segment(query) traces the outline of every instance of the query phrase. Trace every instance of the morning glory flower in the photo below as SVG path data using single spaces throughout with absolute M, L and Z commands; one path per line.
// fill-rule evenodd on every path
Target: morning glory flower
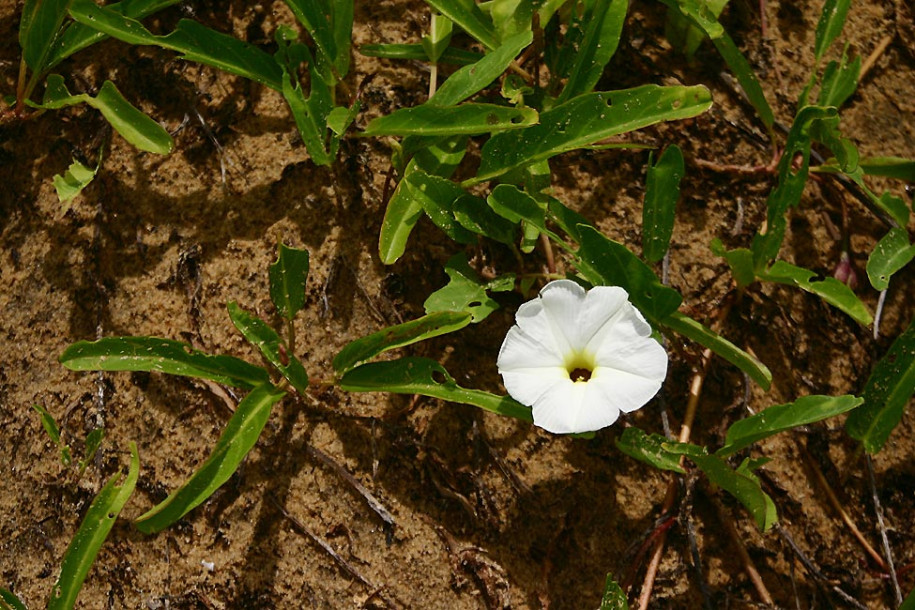
M 578 433 L 595 431 L 613 424 L 622 412 L 627 413 L 637 410 L 657 393 L 666 375 L 668 358 L 664 349 L 651 335 L 651 327 L 628 299 L 628 293 L 620 287 L 599 286 L 587 290 L 571 280 L 557 280 L 546 284 L 537 298 L 522 305 L 516 313 L 516 324 L 508 331 L 496 362 L 508 393 L 519 402 L 532 408 L 534 424 L 554 433 Z

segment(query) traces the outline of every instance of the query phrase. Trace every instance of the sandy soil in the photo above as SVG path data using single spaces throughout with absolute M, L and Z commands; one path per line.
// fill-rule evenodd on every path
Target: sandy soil
M 596 608 L 607 572 L 639 589 L 645 562 L 638 549 L 658 524 L 667 477 L 620 454 L 614 447 L 621 425 L 602 431 L 592 440 L 562 438 L 467 407 L 430 400 L 324 391 L 278 406 L 254 452 L 213 499 L 158 536 L 143 536 L 128 523 L 172 491 L 205 459 L 229 414 L 222 399 L 194 381 L 147 374 L 77 374 L 60 367 L 56 358 L 70 342 L 110 335 L 149 334 L 189 341 L 201 349 L 259 360 L 228 321 L 227 301 L 271 317 L 266 274 L 279 240 L 311 251 L 308 302 L 299 327 L 300 356 L 314 380 L 331 377 L 330 361 L 345 343 L 389 324 L 421 314 L 424 297 L 447 281 L 441 265 L 459 249 L 430 224 L 422 224 L 404 260 L 385 268 L 376 256 L 390 146 L 383 140 L 349 138 L 333 169 L 311 165 L 280 96 L 248 82 L 176 60 L 168 52 L 107 42 L 76 56 L 61 68 L 76 88 L 89 90 L 106 78 L 176 134 L 176 151 L 167 157 L 139 153 L 109 131 L 96 113 L 75 108 L 0 127 L 0 527 L 0 583 L 37 608 L 48 598 L 61 558 L 91 499 L 110 475 L 126 465 L 128 442 L 137 442 L 143 464 L 138 488 L 97 559 L 78 602 L 80 608 Z M 655 587 L 652 608 L 700 608 L 705 586 L 713 608 L 754 607 L 760 602 L 724 524 L 732 523 L 778 607 L 855 607 L 836 588 L 870 609 L 894 607 L 889 581 L 841 521 L 814 472 L 821 470 L 868 542 L 880 547 L 867 473 L 839 419 L 764 441 L 751 453 L 776 458 L 764 468 L 765 486 L 778 504 L 782 529 L 761 535 L 739 506 L 701 481 L 687 479 Z M 759 144 L 760 126 L 721 77 L 723 63 L 709 46 L 691 64 L 673 52 L 663 37 L 663 11 L 658 3 L 636 2 L 601 88 L 612 89 L 646 83 L 704 83 L 714 91 L 715 107 L 698 118 L 639 132 L 638 141 L 680 144 L 688 160 L 670 260 L 670 282 L 684 294 L 684 311 L 701 320 L 714 320 L 731 283 L 725 265 L 707 249 L 714 236 L 731 246 L 746 245 L 763 218 L 772 174 L 738 172 L 702 164 L 767 165 L 771 153 Z M 714 361 L 705 384 L 694 439 L 708 445 L 720 444 L 725 426 L 742 415 L 746 395 L 754 411 L 811 393 L 859 393 L 873 364 L 914 314 L 913 269 L 900 272 L 887 297 L 881 339 L 810 295 L 785 288 L 758 285 L 733 309 L 721 332 L 754 352 L 773 370 L 775 385 L 765 394 L 726 363 Z M 903 0 L 855 1 L 844 33 L 854 53 L 867 57 L 887 34 L 893 37 L 842 114 L 844 130 L 865 154 L 912 156 L 915 144 L 915 52 L 911 11 Z M 820 3 L 766 2 L 764 36 L 756 2 L 737 0 L 723 21 L 757 70 L 782 122 L 789 123 L 798 93 L 812 68 L 812 46 Z M 606 151 L 570 154 L 553 163 L 557 196 L 638 252 L 646 152 Z M 877 298 L 863 272 L 867 254 L 884 229 L 865 209 L 839 190 L 812 182 L 792 220 L 782 257 L 829 275 L 839 261 L 837 233 L 846 206 L 860 297 L 873 308 Z M 911 409 L 873 465 L 904 592 L 915 586 L 915 418 Z M 501 391 L 494 356 L 522 297 L 500 294 L 501 309 L 483 323 L 414 350 L 444 362 L 463 385 Z M 373 74 L 359 121 L 423 101 L 430 76 L 422 64 L 374 60 L 355 53 L 350 86 Z M 163 13 L 162 28 L 186 15 L 268 46 L 277 23 L 293 23 L 282 2 L 250 2 L 187 3 Z M 428 18 L 421 2 L 357 3 L 355 43 L 418 41 Z M 678 427 L 700 350 L 673 337 L 671 374 L 660 396 L 630 419 L 641 428 L 661 432 L 662 411 Z M 66 440 L 79 453 L 89 430 L 104 426 L 106 441 L 82 479 L 61 466 L 32 406 L 45 405 L 61 423 Z M 105 145 L 105 162 L 96 182 L 64 213 L 50 183 L 77 155 L 93 159 Z M 19 64 L 17 1 L 0 2 L 0 90 L 12 93 Z M 333 463 L 369 489 L 393 516 L 394 526 L 384 522 Z M 486 262 L 512 270 L 506 253 L 485 245 Z M 687 533 L 693 527 L 701 564 L 696 571 Z M 802 564 L 789 539 L 823 578 Z

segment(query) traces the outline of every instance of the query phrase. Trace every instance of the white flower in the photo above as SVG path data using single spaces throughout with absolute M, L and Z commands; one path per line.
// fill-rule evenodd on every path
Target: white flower
M 618 287 L 597 286 L 587 291 L 572 280 L 556 280 L 546 285 L 537 298 L 522 305 L 516 315 L 516 325 L 510 329 L 501 347 L 497 364 L 509 394 L 524 405 L 532 406 L 534 424 L 554 433 L 577 433 L 595 431 L 613 424 L 622 412 L 631 412 L 641 407 L 657 393 L 666 375 L 668 357 L 664 349 L 651 335 L 651 327 L 629 301 L 627 291 Z

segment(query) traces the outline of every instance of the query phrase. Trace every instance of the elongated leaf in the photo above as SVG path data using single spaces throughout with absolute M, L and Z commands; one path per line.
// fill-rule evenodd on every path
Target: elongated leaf
M 229 302 L 228 307 L 229 314 L 233 323 L 249 342 L 259 349 L 264 356 L 289 382 L 296 391 L 303 395 L 306 391 L 309 384 L 307 372 L 298 358 L 287 351 L 286 346 L 278 334 L 262 320 L 241 309 L 235 302 Z
M 73 608 L 84 581 L 99 551 L 123 507 L 134 491 L 139 472 L 139 457 L 135 443 L 130 442 L 131 461 L 127 476 L 123 477 L 121 473 L 115 474 L 94 498 L 76 533 L 70 543 L 62 561 L 61 570 L 48 603 L 48 610 L 69 610 Z
M 678 312 L 674 312 L 660 322 L 664 326 L 704 346 L 720 357 L 739 368 L 765 390 L 770 388 L 772 380 L 772 374 L 766 366 L 756 358 L 738 347 L 723 337 L 689 317 Z
M 427 0 L 427 3 L 443 15 L 447 17 L 491 51 L 498 47 L 498 40 L 492 20 L 480 10 L 474 0 Z
M 397 261 L 404 253 L 407 241 L 413 228 L 423 214 L 422 204 L 406 178 L 417 169 L 415 160 L 411 160 L 405 171 L 405 178 L 401 180 L 387 204 L 379 238 L 379 255 L 382 262 L 389 265 Z
M 758 274 L 761 279 L 789 285 L 793 285 L 818 296 L 828 303 L 836 307 L 863 325 L 872 324 L 873 318 L 868 309 L 847 285 L 832 277 L 828 277 L 821 280 L 811 280 L 816 276 L 815 272 L 781 261 L 777 261 L 770 267 Z
M 332 16 L 332 23 L 333 37 L 337 54 L 333 59 L 336 72 L 339 78 L 345 77 L 349 71 L 354 17 L 354 0 L 331 0 Z
M 826 0 L 816 29 L 815 46 L 815 55 L 817 63 L 821 60 L 827 49 L 842 31 L 850 5 L 850 0 Z
M 391 43 L 389 44 L 370 44 L 359 46 L 359 52 L 363 55 L 370 57 L 377 57 L 391 59 L 414 60 L 424 61 L 431 60 L 421 44 L 405 44 Z M 479 61 L 485 55 L 475 52 L 451 47 L 447 47 L 438 59 L 438 63 L 453 64 L 463 66 Z
M 460 387 L 441 364 L 427 358 L 408 357 L 395 360 L 364 364 L 346 373 L 339 382 L 342 390 L 353 392 L 386 392 L 404 394 L 417 394 L 475 406 L 498 414 L 532 422 L 531 410 L 507 396 L 498 396 L 484 391 Z
M 849 65 L 845 49 L 840 62 L 831 61 L 824 70 L 822 87 L 819 96 L 819 104 L 823 106 L 830 106 L 841 107 L 844 103 L 857 89 L 861 66 L 861 60 L 860 56 L 854 58 Z
M 773 406 L 731 425 L 726 434 L 725 445 L 715 454 L 722 457 L 730 455 L 754 443 L 779 433 L 801 426 L 817 422 L 850 411 L 863 403 L 863 398 L 847 395 L 842 396 L 804 396 L 791 403 Z
M 305 305 L 305 288 L 309 270 L 309 254 L 307 250 L 288 247 L 281 243 L 278 249 L 278 259 L 269 266 L 270 297 L 279 314 L 287 320 L 292 320 Z
M 278 91 L 282 90 L 282 70 L 270 55 L 248 43 L 210 29 L 195 21 L 184 19 L 180 20 L 175 31 L 165 36 L 154 36 L 138 21 L 105 7 L 98 6 L 93 0 L 74 0 L 69 12 L 75 20 L 115 38 L 132 44 L 160 46 L 181 53 L 183 59 L 205 64 L 261 83 Z
M 467 196 L 467 193 L 452 181 L 420 171 L 415 171 L 406 178 L 412 188 L 409 192 L 419 201 L 423 209 L 433 222 L 452 239 L 460 243 L 472 243 L 476 242 L 476 236 L 457 222 L 453 213 L 453 207 L 456 201 Z
M 884 290 L 888 288 L 891 275 L 905 267 L 915 256 L 915 245 L 910 244 L 907 230 L 897 227 L 892 227 L 889 231 L 878 243 L 870 255 L 866 267 L 867 274 L 871 284 L 876 290 Z
M 874 157 L 860 160 L 859 165 L 863 170 L 866 175 L 889 177 L 910 182 L 915 182 L 915 160 L 906 159 L 898 157 Z
M 538 116 L 536 110 L 521 107 L 517 108 L 481 103 L 467 103 L 456 106 L 442 107 L 427 104 L 398 110 L 391 114 L 373 119 L 361 134 L 363 136 L 383 136 L 387 135 L 400 136 L 417 135 L 428 136 L 477 135 L 499 131 L 521 129 L 536 124 Z
M 33 409 L 40 414 L 42 426 L 53 443 L 57 445 L 61 444 L 60 430 L 54 418 L 43 406 L 34 403 Z
M 240 402 L 208 459 L 181 487 L 152 509 L 136 519 L 135 524 L 140 531 L 148 534 L 160 531 L 170 526 L 207 499 L 230 478 L 255 444 L 270 415 L 271 408 L 285 396 L 285 392 L 268 383 L 263 383 L 255 388 Z
M 334 62 L 337 52 L 332 23 L 325 11 L 326 3 L 319 0 L 285 0 L 287 4 L 297 19 L 306 29 L 312 37 L 321 53 L 323 53 L 330 63 Z
M 579 96 L 540 115 L 540 123 L 520 130 L 496 134 L 483 146 L 481 163 L 477 177 L 467 182 L 477 183 L 492 179 L 512 169 L 544 160 L 556 155 L 593 144 L 606 138 L 642 128 L 663 121 L 693 117 L 707 110 L 711 104 L 711 95 L 705 87 L 660 87 L 653 84 L 635 88 L 605 93 L 598 92 Z
M 650 263 L 658 262 L 663 258 L 668 249 L 674 226 L 676 205 L 680 191 L 680 181 L 685 171 L 682 153 L 675 144 L 665 149 L 655 165 L 649 164 L 647 175 L 642 230 L 643 257 Z
M 428 34 L 423 36 L 421 43 L 423 50 L 431 63 L 437 63 L 442 54 L 448 46 L 451 39 L 453 27 L 453 22 L 448 18 L 433 12 L 430 21 L 430 29 Z
M 434 95 L 428 100 L 427 104 L 438 106 L 451 106 L 463 101 L 487 87 L 507 70 L 508 66 L 519 53 L 532 42 L 533 35 L 530 30 L 513 36 L 505 41 L 500 47 L 472 65 L 463 67 L 450 76 L 438 89 Z
M 880 451 L 899 422 L 915 390 L 915 322 L 911 322 L 909 326 L 894 342 L 886 354 L 877 364 L 871 374 L 863 391 L 864 405 L 852 412 L 846 422 L 846 429 L 851 437 L 861 441 L 866 451 L 872 454 Z
M 618 583 L 613 579 L 611 574 L 607 574 L 604 590 L 601 600 L 599 610 L 629 610 L 628 600 L 626 594 Z
M 778 184 L 767 199 L 767 230 L 763 233 L 758 233 L 754 238 L 751 246 L 757 271 L 776 258 L 781 247 L 787 226 L 786 216 L 789 209 L 796 206 L 800 201 L 807 179 L 811 146 L 810 129 L 815 120 L 836 116 L 836 109 L 807 106 L 799 111 L 791 128 L 787 139 L 786 146 L 779 163 L 779 175 Z M 801 160 L 799 169 L 794 167 L 797 157 Z
M 687 473 L 680 464 L 681 454 L 669 451 L 667 446 L 671 441 L 662 435 L 656 434 L 648 434 L 636 427 L 630 427 L 625 429 L 616 442 L 616 446 L 619 450 L 633 458 L 653 466 L 658 469 L 671 471 L 683 474 Z
M 96 97 L 85 94 L 72 95 L 67 89 L 62 76 L 55 74 L 48 75 L 44 98 L 41 104 L 29 104 L 36 107 L 48 109 L 57 109 L 78 104 L 85 103 L 99 110 L 103 116 L 122 137 L 137 148 L 150 152 L 167 155 L 173 148 L 173 139 L 163 127 L 132 105 L 124 98 L 111 81 L 105 81 Z
M 759 480 L 752 471 L 753 468 L 769 460 L 745 460 L 736 470 L 731 468 L 723 459 L 714 455 L 689 455 L 690 459 L 706 474 L 711 482 L 729 493 L 744 505 L 753 517 L 759 529 L 764 532 L 769 530 L 777 521 L 776 509 L 773 501 L 762 489 Z
M 60 33 L 62 25 L 66 17 L 70 0 L 26 0 L 23 8 L 20 22 L 19 39 L 26 65 L 38 76 L 48 68 L 48 61 L 53 47 Z
M 523 239 L 527 242 L 534 240 L 543 232 L 552 237 L 562 246 L 562 240 L 547 229 L 545 221 L 545 210 L 532 196 L 512 185 L 506 184 L 501 184 L 494 189 L 487 198 L 488 205 L 494 212 L 504 219 L 513 224 L 523 223 L 524 234 Z M 522 251 L 529 251 L 522 245 Z
M 701 43 L 708 38 L 704 32 L 693 24 L 678 11 L 671 10 L 666 14 L 665 31 L 665 36 L 673 47 L 683 53 L 688 59 L 692 60 Z M 703 4 L 710 14 L 709 18 L 718 18 L 730 0 L 702 0 Z
M 583 40 L 574 56 L 574 60 L 567 83 L 557 101 L 562 103 L 582 94 L 591 92 L 599 81 L 605 67 L 617 49 L 628 6 L 628 0 L 596 0 L 590 13 L 586 18 L 587 26 Z
M 584 276 L 593 284 L 620 286 L 628 292 L 630 301 L 653 323 L 666 322 L 666 318 L 676 311 L 682 301 L 682 297 L 677 291 L 662 284 L 651 269 L 623 245 L 608 238 L 589 226 L 579 226 L 581 242 L 577 257 L 577 266 Z
M 451 312 L 466 312 L 471 314 L 471 322 L 478 323 L 499 307 L 497 302 L 488 296 L 487 291 L 502 291 L 511 290 L 514 286 L 514 275 L 496 279 L 488 283 L 483 283 L 471 268 L 463 252 L 452 257 L 445 265 L 445 270 L 449 278 L 449 283 L 444 287 L 430 294 L 424 303 L 424 307 L 427 314 L 446 311 Z
M 102 370 L 109 371 L 149 371 L 208 379 L 227 385 L 245 388 L 251 388 L 269 380 L 267 372 L 263 369 L 231 356 L 205 354 L 194 349 L 186 343 L 155 337 L 109 337 L 92 342 L 82 341 L 72 344 L 60 355 L 59 362 L 71 370 L 80 371 Z
M 67 204 L 83 190 L 95 177 L 98 167 L 92 168 L 87 167 L 78 161 L 73 161 L 64 175 L 55 175 L 52 181 L 59 199 L 61 203 Z M 65 209 L 70 207 L 68 204 Z
M 748 62 L 719 22 L 712 12 L 705 8 L 704 3 L 700 0 L 660 0 L 673 10 L 678 10 L 694 25 L 705 33 L 712 41 L 716 48 L 731 70 L 767 128 L 771 131 L 774 124 L 774 114 L 767 100 L 760 84 Z
M 333 360 L 333 368 L 338 374 L 342 374 L 360 364 L 386 351 L 459 330 L 470 324 L 472 315 L 465 311 L 441 311 L 428 314 L 420 318 L 401 324 L 385 328 L 377 332 L 354 341 L 345 346 Z
M 0 586 L 0 609 L 5 610 L 28 610 L 26 605 L 13 593 Z
M 516 243 L 517 229 L 515 224 L 510 222 L 494 212 L 490 206 L 482 199 L 468 194 L 455 200 L 452 207 L 455 220 L 463 227 L 472 232 L 489 238 L 512 247 Z
M 58 39 L 47 62 L 46 68 L 50 69 L 74 53 L 107 38 L 107 35 L 86 25 L 71 22 L 63 31 L 62 35 Z M 182 0 L 124 0 L 124 1 L 107 4 L 106 8 L 123 14 L 131 18 L 139 20 L 169 6 L 179 3 Z
M 550 197 L 548 200 L 548 210 L 550 218 L 557 225 L 576 242 L 580 242 L 581 237 L 579 225 L 593 227 L 590 222 L 577 212 L 569 208 L 556 198 Z

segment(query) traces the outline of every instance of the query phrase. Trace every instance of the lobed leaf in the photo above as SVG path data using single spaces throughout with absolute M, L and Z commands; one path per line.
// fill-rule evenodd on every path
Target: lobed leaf
M 230 478 L 255 444 L 270 415 L 271 408 L 285 396 L 285 392 L 266 382 L 255 388 L 240 402 L 208 459 L 180 488 L 171 494 L 162 502 L 136 519 L 135 524 L 140 531 L 148 534 L 158 532 L 170 526 L 207 499 Z
M 579 225 L 581 238 L 580 247 L 577 253 L 577 266 L 587 280 L 593 284 L 620 286 L 628 292 L 630 301 L 653 323 L 666 323 L 666 319 L 677 310 L 682 301 L 681 295 L 675 290 L 661 284 L 656 275 L 650 268 L 623 245 L 608 238 L 590 226 Z
M 513 169 L 541 161 L 556 155 L 590 145 L 607 138 L 638 129 L 663 121 L 693 117 L 707 110 L 712 105 L 709 90 L 702 86 L 686 87 L 662 87 L 654 85 L 646 85 L 632 89 L 609 92 L 598 92 L 579 96 L 540 114 L 539 123 L 522 129 L 495 134 L 483 147 L 481 163 L 477 176 L 466 182 L 477 183 L 492 179 Z
M 679 147 L 673 145 L 665 149 L 656 164 L 652 165 L 650 157 L 647 174 L 645 198 L 642 217 L 642 235 L 643 257 L 648 263 L 655 263 L 662 260 L 668 249 L 674 226 L 676 205 L 680 192 L 680 181 L 685 172 L 683 156 Z
M 671 441 L 662 435 L 656 434 L 648 434 L 636 427 L 627 427 L 616 441 L 616 447 L 622 452 L 637 460 L 641 461 L 659 469 L 685 474 L 685 470 L 680 463 L 681 454 L 670 451 L 667 446 Z
M 95 497 L 65 553 L 61 566 L 60 573 L 53 588 L 48 604 L 48 610 L 68 610 L 73 608 L 84 581 L 99 551 L 123 507 L 134 491 L 139 472 L 139 457 L 135 443 L 130 442 L 131 461 L 126 478 L 120 473 L 115 474 Z
M 99 167 L 91 168 L 87 167 L 78 161 L 74 160 L 66 171 L 64 175 L 54 174 L 52 181 L 60 202 L 66 204 L 79 194 L 94 178 Z
M 587 26 L 584 37 L 575 54 L 568 80 L 556 102 L 561 104 L 579 95 L 591 92 L 597 84 L 605 67 L 614 54 L 618 46 L 628 7 L 628 0 L 596 0 L 586 18 Z
M 305 305 L 305 288 L 309 270 L 309 254 L 307 250 L 287 247 L 284 243 L 280 243 L 278 249 L 278 259 L 269 266 L 269 279 L 271 299 L 280 316 L 291 321 Z
M 407 357 L 396 360 L 364 364 L 347 372 L 340 381 L 341 389 L 352 392 L 386 392 L 412 395 L 416 394 L 479 407 L 497 414 L 532 422 L 531 410 L 508 396 L 498 396 L 484 391 L 460 387 L 441 364 L 427 358 Z
M 72 95 L 67 89 L 62 75 L 52 74 L 47 77 L 46 90 L 41 104 L 30 104 L 36 107 L 54 109 L 85 103 L 99 110 L 103 116 L 122 137 L 134 146 L 145 151 L 161 154 L 170 154 L 174 144 L 173 139 L 163 127 L 132 105 L 124 98 L 111 81 L 105 81 L 96 97 L 85 94 Z
M 246 312 L 234 302 L 230 302 L 227 307 L 232 322 L 248 341 L 254 345 L 264 356 L 283 376 L 299 394 L 304 395 L 309 384 L 307 372 L 299 359 L 293 354 L 288 352 L 284 343 L 278 334 L 262 320 Z
M 428 136 L 479 135 L 506 130 L 517 130 L 536 124 L 538 115 L 532 108 L 499 106 L 494 104 L 466 103 L 457 106 L 441 107 L 429 104 L 396 110 L 391 114 L 373 119 L 360 135 L 365 136 L 407 136 L 411 135 Z
M 470 314 L 472 323 L 479 323 L 500 306 L 488 295 L 487 291 L 502 291 L 511 290 L 514 286 L 514 276 L 510 275 L 484 284 L 470 266 L 463 252 L 452 257 L 445 265 L 445 270 L 449 278 L 447 285 L 429 295 L 423 305 L 427 314 L 438 312 L 465 312 Z
M 770 388 L 772 380 L 772 375 L 769 369 L 754 356 L 742 350 L 726 339 L 693 319 L 678 312 L 674 312 L 661 321 L 664 326 L 709 349 L 714 353 L 728 362 L 736 366 L 765 390 Z
M 76 21 L 122 41 L 138 45 L 155 45 L 181 53 L 183 59 L 205 64 L 261 83 L 278 91 L 282 91 L 283 78 L 281 68 L 270 55 L 251 44 L 208 28 L 195 21 L 184 19 L 180 20 L 175 31 L 165 36 L 154 36 L 138 21 L 109 8 L 99 6 L 92 0 L 72 0 L 70 14 Z
M 347 372 L 362 363 L 386 351 L 459 330 L 470 324 L 472 316 L 468 311 L 438 311 L 405 323 L 385 328 L 377 332 L 348 343 L 335 357 L 332 364 L 337 375 Z
M 871 253 L 866 264 L 866 271 L 871 284 L 876 290 L 886 290 L 889 286 L 890 277 L 909 263 L 915 256 L 915 245 L 910 244 L 907 230 L 897 227 L 892 227 L 884 237 L 880 240 Z
M 852 395 L 836 396 L 826 396 L 813 395 L 801 397 L 792 403 L 773 406 L 734 423 L 727 430 L 724 446 L 715 453 L 719 456 L 725 457 L 768 437 L 801 426 L 817 422 L 850 411 L 863 403 L 863 399 Z
M 864 405 L 852 412 L 846 422 L 846 430 L 851 437 L 862 442 L 866 452 L 873 454 L 880 451 L 901 419 L 910 399 L 915 391 L 915 320 L 908 327 L 893 343 L 889 350 L 873 369 L 862 393 Z
M 231 356 L 205 354 L 194 349 L 186 343 L 155 337 L 108 337 L 93 342 L 81 341 L 71 345 L 59 356 L 59 362 L 71 370 L 80 371 L 102 370 L 107 371 L 148 371 L 208 379 L 227 385 L 245 388 L 252 388 L 268 381 L 269 377 L 266 370 Z
M 790 264 L 783 261 L 776 261 L 768 269 L 761 271 L 758 275 L 760 279 L 796 286 L 820 297 L 828 303 L 836 307 L 863 325 L 867 325 L 873 322 L 873 317 L 868 309 L 847 285 L 832 277 L 827 277 L 821 280 L 811 280 L 817 275 L 813 271 Z

